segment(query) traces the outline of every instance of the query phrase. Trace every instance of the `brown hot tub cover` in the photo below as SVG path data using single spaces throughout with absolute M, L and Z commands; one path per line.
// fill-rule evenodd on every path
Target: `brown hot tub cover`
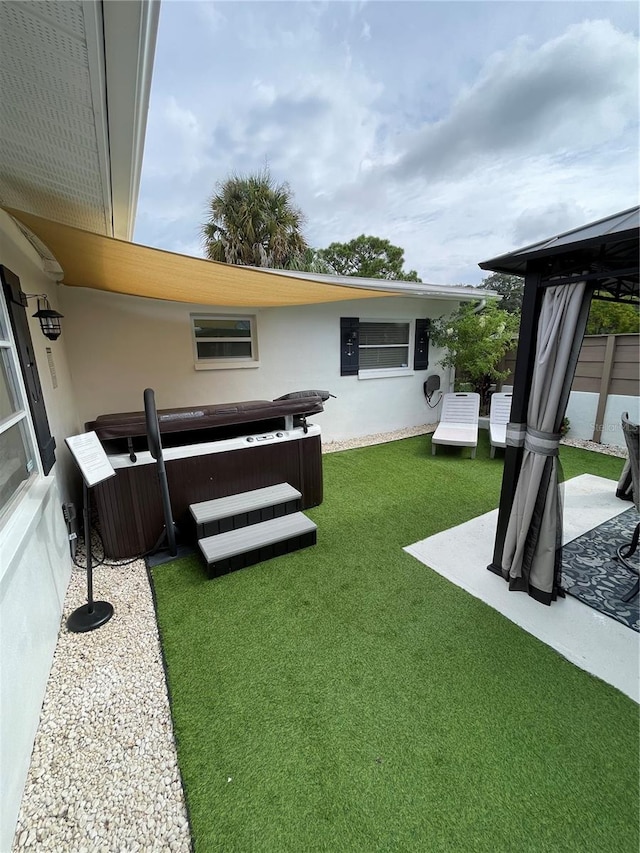
M 158 417 L 160 433 L 172 433 L 207 429 L 224 426 L 263 421 L 288 415 L 302 417 L 324 411 L 322 396 L 318 393 L 299 397 L 294 396 L 272 401 L 249 401 L 216 405 L 158 410 Z M 146 435 L 145 412 L 133 412 L 102 415 L 85 425 L 87 431 L 94 430 L 101 441 Z

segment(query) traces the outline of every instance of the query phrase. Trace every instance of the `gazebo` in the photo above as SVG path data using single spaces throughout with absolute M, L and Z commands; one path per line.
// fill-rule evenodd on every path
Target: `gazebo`
M 567 405 L 592 299 L 602 299 L 639 305 L 640 207 L 636 207 L 479 264 L 483 270 L 524 276 L 525 282 L 512 400 L 493 560 L 488 569 L 504 577 L 512 590 L 522 590 L 543 604 L 550 604 L 560 592 L 562 510 L 559 496 L 558 455 L 560 429 Z

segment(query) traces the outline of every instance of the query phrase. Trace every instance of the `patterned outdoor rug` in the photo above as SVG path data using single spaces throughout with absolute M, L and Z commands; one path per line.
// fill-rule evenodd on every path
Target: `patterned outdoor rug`
M 591 607 L 640 632 L 640 595 L 626 604 L 621 598 L 632 588 L 636 578 L 613 557 L 620 545 L 630 541 L 639 519 L 637 510 L 633 507 L 563 546 L 562 586 L 566 592 Z M 633 565 L 639 566 L 640 546 L 631 560 Z

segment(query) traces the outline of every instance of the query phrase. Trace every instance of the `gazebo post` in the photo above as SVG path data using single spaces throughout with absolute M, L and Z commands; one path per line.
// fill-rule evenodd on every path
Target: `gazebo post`
M 590 299 L 594 295 L 616 302 L 640 305 L 638 250 L 640 231 L 640 205 L 631 208 L 479 264 L 482 270 L 525 276 L 525 285 L 510 418 L 493 557 L 488 569 L 508 579 L 510 572 L 503 572 L 502 565 L 510 518 L 520 479 L 525 452 L 519 445 L 524 427 L 529 431 L 528 443 L 533 454 L 553 455 L 561 423 L 568 401 L 582 338 L 586 326 Z M 557 523 L 550 520 L 545 492 L 538 490 L 534 511 L 538 511 L 539 523 L 519 532 L 519 546 L 530 545 L 526 568 L 530 575 L 543 520 L 546 524 L 543 550 L 551 554 L 553 532 L 560 532 Z M 548 307 L 551 313 L 561 306 L 559 316 L 545 314 L 545 335 L 552 332 L 553 324 L 549 319 L 556 319 L 563 329 L 558 329 L 560 336 L 550 342 L 555 348 L 542 356 L 540 366 L 536 362 L 537 337 L 547 287 L 553 288 Z M 510 588 L 525 589 L 535 598 L 547 604 L 555 597 L 557 561 L 559 550 L 555 548 L 553 588 L 547 589 L 548 560 L 543 561 L 542 574 L 536 569 L 539 588 L 528 582 L 510 584 Z M 536 423 L 528 425 L 532 380 L 539 367 L 544 369 L 540 376 L 542 385 L 548 379 L 553 385 L 553 399 L 548 395 L 544 409 L 531 414 Z M 563 286 L 573 287 L 564 298 L 561 293 Z M 562 364 L 563 378 L 557 374 L 558 363 Z M 553 462 L 551 475 L 557 477 L 557 467 Z M 577 296 L 582 293 L 582 306 L 578 305 Z M 568 337 L 572 329 L 572 346 Z M 548 363 L 552 354 L 554 365 Z
M 513 387 L 510 423 L 526 423 L 536 349 L 538 324 L 544 290 L 540 285 L 542 272 L 538 269 L 527 266 L 526 273 Z M 487 568 L 494 573 L 502 575 L 502 557 L 507 528 L 522 463 L 523 447 L 517 447 L 507 444 L 506 448 L 496 534 L 492 562 Z

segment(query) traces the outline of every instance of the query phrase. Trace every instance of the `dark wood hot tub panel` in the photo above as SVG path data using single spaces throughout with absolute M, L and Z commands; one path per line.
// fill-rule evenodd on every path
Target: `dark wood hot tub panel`
M 188 507 L 192 503 L 286 482 L 302 492 L 302 509 L 319 505 L 323 498 L 321 436 L 306 436 L 297 440 L 231 451 L 165 461 L 174 519 L 182 531 L 188 531 L 191 523 Z M 161 534 L 164 522 L 156 468 L 153 463 L 117 469 L 116 475 L 95 487 L 94 492 L 106 555 L 116 559 L 129 557 L 151 550 Z

